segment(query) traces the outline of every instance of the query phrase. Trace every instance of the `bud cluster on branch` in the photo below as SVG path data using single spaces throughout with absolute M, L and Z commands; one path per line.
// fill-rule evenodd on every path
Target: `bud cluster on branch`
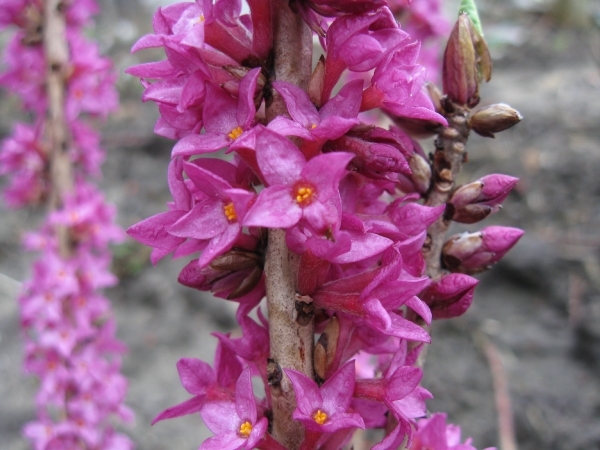
M 95 0 L 77 0 L 69 1 L 5 0 L 0 2 L 0 27 L 16 29 L 4 53 L 6 70 L 0 76 L 0 85 L 19 97 L 23 107 L 33 119 L 33 124 L 17 123 L 12 135 L 3 141 L 0 153 L 0 173 L 9 179 L 4 195 L 7 204 L 13 208 L 48 205 L 49 211 L 39 231 L 25 233 L 24 248 L 41 254 L 33 266 L 32 278 L 26 283 L 19 299 L 22 329 L 25 341 L 25 371 L 39 378 L 39 389 L 36 396 L 37 419 L 25 425 L 24 432 L 36 450 L 58 449 L 123 450 L 134 448 L 132 442 L 113 428 L 113 418 L 129 421 L 134 415 L 123 403 L 128 383 L 120 373 L 121 359 L 126 347 L 115 338 L 115 322 L 109 301 L 98 291 L 117 282 L 116 278 L 109 272 L 110 256 L 108 245 L 123 239 L 124 233 L 114 222 L 115 211 L 90 180 L 99 175 L 104 153 L 99 144 L 101 136 L 89 125 L 89 118 L 104 117 L 119 104 L 114 82 L 116 78 L 109 60 L 100 56 L 96 45 L 84 37 L 83 29 L 98 10 Z
M 479 83 L 492 75 L 485 42 L 466 14 L 461 14 L 448 42 L 443 67 L 444 94 L 426 82 L 426 70 L 419 62 L 420 42 L 401 28 L 384 0 L 310 0 L 294 1 L 248 0 L 249 14 L 243 14 L 239 2 L 228 0 L 199 0 L 159 8 L 153 19 L 154 33 L 142 37 L 132 49 L 163 48 L 167 59 L 130 67 L 127 72 L 141 78 L 144 89 L 143 100 L 157 103 L 160 114 L 155 133 L 176 140 L 167 176 L 173 200 L 166 211 L 132 226 L 127 233 L 153 248 L 153 263 L 166 256 L 195 256 L 179 275 L 180 283 L 239 303 L 237 318 L 244 336 L 238 339 L 220 333 L 214 367 L 194 358 L 182 358 L 177 365 L 182 384 L 193 397 L 160 413 L 153 422 L 198 412 L 215 436 L 205 441 L 200 449 L 340 449 L 350 442 L 356 428 L 385 429 L 385 436 L 372 449 L 473 449 L 469 442 L 461 445 L 459 431 L 438 414 L 426 420 L 425 400 L 432 395 L 421 386 L 423 349 L 431 340 L 428 330 L 432 320 L 462 315 L 471 304 L 477 280 L 469 276 L 497 262 L 520 238 L 521 230 L 491 226 L 478 233 L 444 238 L 450 222 L 475 223 L 497 210 L 518 180 L 502 175 L 490 175 L 456 190 L 455 179 L 466 157 L 464 150 L 471 127 L 484 136 L 503 130 L 515 122 L 485 112 L 470 113 L 479 100 Z M 436 153 L 429 157 L 413 137 L 436 134 Z M 318 35 L 323 53 L 314 67 L 310 66 L 313 44 L 310 29 Z M 266 397 L 257 400 L 252 389 L 252 376 L 262 379 Z M 385 114 L 396 124 L 386 129 L 372 122 L 373 114 Z M 440 7 L 434 0 L 412 0 L 411 8 L 428 4 L 434 14 Z M 266 316 L 259 305 L 267 295 Z M 409 4 L 395 5 L 395 11 L 405 11 Z M 429 17 L 423 8 L 414 17 Z

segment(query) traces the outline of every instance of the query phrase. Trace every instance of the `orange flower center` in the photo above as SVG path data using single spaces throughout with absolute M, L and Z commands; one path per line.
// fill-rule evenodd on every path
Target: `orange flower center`
M 311 123 L 311 129 L 313 129 L 317 127 L 317 124 L 313 123 L 312 125 Z
M 239 126 L 235 128 L 228 134 L 228 137 L 233 140 L 237 139 L 243 132 L 243 129 Z
M 322 425 L 326 422 L 328 418 L 327 414 L 319 409 L 314 413 L 313 418 L 317 424 Z
M 242 437 L 247 438 L 249 437 L 252 431 L 252 426 L 250 422 L 246 421 L 240 425 L 239 433 Z
M 294 190 L 293 195 L 296 201 L 300 206 L 304 207 L 310 205 L 313 201 L 316 194 L 316 190 L 312 187 L 307 185 L 297 185 Z
M 237 220 L 237 215 L 234 206 L 235 205 L 231 202 L 224 206 L 224 212 L 229 222 L 233 222 L 233 221 Z
M 200 16 L 198 18 L 198 23 L 203 23 L 205 21 L 205 17 L 204 14 L 200 14 Z

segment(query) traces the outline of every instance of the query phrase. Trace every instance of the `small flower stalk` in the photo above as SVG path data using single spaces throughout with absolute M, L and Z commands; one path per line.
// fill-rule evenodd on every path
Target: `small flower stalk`
M 3 1 L 0 28 L 11 27 L 16 30 L 5 51 L 6 70 L 0 77 L 0 85 L 18 95 L 24 108 L 33 116 L 33 124 L 18 123 L 11 136 L 4 140 L 0 153 L 0 172 L 8 181 L 4 194 L 5 202 L 12 208 L 48 205 L 50 211 L 39 230 L 26 233 L 23 247 L 40 255 L 19 299 L 21 322 L 25 343 L 25 371 L 40 380 L 36 400 L 37 418 L 25 425 L 24 434 L 35 449 L 81 448 L 92 449 L 132 449 L 133 445 L 129 438 L 114 428 L 115 421 L 131 421 L 134 414 L 123 404 L 128 383 L 120 372 L 121 358 L 126 349 L 115 337 L 116 326 L 109 300 L 101 294 L 101 289 L 116 284 L 116 278 L 109 272 L 110 256 L 108 245 L 124 238 L 123 232 L 114 222 L 115 208 L 107 203 L 91 181 L 99 175 L 104 153 L 99 144 L 100 136 L 86 121 L 87 117 L 103 117 L 117 106 L 117 94 L 114 85 L 115 77 L 109 61 L 99 56 L 97 46 L 85 38 L 81 30 L 98 10 L 94 1 L 61 2 L 49 0 L 45 2 L 29 1 Z
M 290 4 L 277 0 L 249 1 L 249 14 L 223 0 L 200 0 L 158 8 L 154 18 L 154 33 L 140 38 L 132 51 L 161 47 L 166 59 L 131 67 L 126 72 L 141 78 L 145 99 L 157 103 L 160 115 L 154 131 L 175 141 L 167 178 L 173 199 L 167 210 L 132 226 L 127 233 L 151 247 L 153 263 L 166 256 L 194 256 L 178 277 L 183 284 L 239 303 L 237 317 L 243 336 L 237 340 L 221 334 L 214 366 L 185 357 L 178 364 L 181 383 L 193 397 L 160 413 L 154 422 L 198 412 L 215 436 L 202 443 L 201 449 L 345 449 L 357 429 L 385 429 L 385 435 L 373 449 L 471 448 L 440 414 L 426 420 L 426 400 L 433 395 L 420 385 L 431 321 L 459 316 L 471 305 L 477 280 L 471 276 L 495 263 L 520 239 L 521 230 L 494 227 L 445 241 L 450 221 L 473 224 L 497 211 L 518 180 L 496 173 L 461 187 L 454 183 L 466 158 L 465 149 L 471 129 L 492 134 L 507 128 L 507 120 L 490 119 L 485 109 L 473 114 L 470 109 L 479 103 L 479 85 L 491 78 L 491 63 L 484 39 L 467 14 L 461 14 L 451 33 L 442 64 L 443 91 L 426 81 L 436 81 L 423 64 L 421 41 L 447 32 L 436 1 L 386 2 L 303 1 Z M 394 15 L 404 11 L 430 28 L 419 36 L 400 28 Z M 414 137 L 437 134 L 434 153 L 430 158 Z M 265 398 L 256 399 L 249 379 L 254 376 L 264 382 Z M 320 39 L 320 59 L 312 66 L 313 35 Z M 385 115 L 394 126 L 380 126 Z

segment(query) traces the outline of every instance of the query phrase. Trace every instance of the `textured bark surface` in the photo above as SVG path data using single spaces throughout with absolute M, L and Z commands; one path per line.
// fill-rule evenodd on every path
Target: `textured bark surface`
M 269 231 L 268 246 L 266 256 L 265 269 L 269 325 L 271 359 L 275 362 L 271 367 L 270 375 L 279 381 L 272 383 L 271 388 L 273 407 L 273 436 L 280 442 L 291 450 L 298 448 L 304 436 L 303 426 L 290 417 L 296 406 L 295 395 L 290 380 L 278 371 L 288 368 L 297 370 L 313 378 L 314 321 L 298 323 L 296 310 L 297 276 L 299 257 L 288 250 L 285 240 L 285 230 L 274 229 Z M 274 79 L 281 81 L 285 81 L 306 89 L 311 72 L 312 52 L 312 33 L 297 14 L 290 9 L 287 1 L 274 0 L 272 6 L 274 25 Z M 287 115 L 287 108 L 281 97 L 273 89 L 273 99 L 267 108 L 267 116 L 269 120 L 279 115 Z
M 50 179 L 51 191 L 49 201 L 49 209 L 53 210 L 60 207 L 64 195 L 72 189 L 72 171 L 70 159 L 67 152 L 68 148 L 69 135 L 65 115 L 65 84 L 69 68 L 69 51 L 66 39 L 66 22 L 61 6 L 61 0 L 45 0 L 44 7 L 43 43 L 46 60 L 48 107 L 47 132 L 49 140 L 50 170 Z M 66 227 L 59 227 L 57 231 L 61 254 L 68 255 L 70 251 L 69 238 Z

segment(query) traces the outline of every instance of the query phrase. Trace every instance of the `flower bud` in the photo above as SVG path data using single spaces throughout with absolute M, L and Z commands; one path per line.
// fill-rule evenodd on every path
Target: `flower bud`
M 524 231 L 516 228 L 497 226 L 492 226 L 483 229 L 482 231 L 475 233 L 463 233 L 452 236 L 444 245 L 442 252 L 442 260 L 446 268 L 451 271 L 472 274 L 478 273 L 484 271 L 497 262 L 512 248 L 524 233 Z
M 309 97 L 312 103 L 318 108 L 322 106 L 321 101 L 322 93 L 324 85 L 325 67 L 325 59 L 322 54 L 315 67 L 315 68 L 310 77 L 308 87 L 308 91 Z
M 457 222 L 470 224 L 475 223 L 485 218 L 490 214 L 498 211 L 502 203 L 514 187 L 518 181 L 518 178 L 500 174 L 492 174 L 483 177 L 476 181 L 462 186 L 454 192 L 449 202 L 449 206 L 446 211 L 446 217 Z
M 233 249 L 213 259 L 210 265 L 211 268 L 218 271 L 235 271 L 249 268 L 253 268 L 262 264 L 260 256 L 253 252 L 237 249 Z
M 427 287 L 427 288 L 418 295 L 431 309 L 433 319 L 449 318 L 461 316 L 468 309 L 472 302 L 475 288 L 479 281 L 465 274 L 452 273 L 444 276 Z
M 353 137 L 346 135 L 329 143 L 330 148 L 337 150 L 343 150 L 351 152 L 356 156 L 353 162 L 357 167 L 371 174 L 390 172 L 396 172 L 409 174 L 410 170 L 407 162 L 401 151 L 395 146 L 385 143 L 371 142 L 357 137 Z
M 314 355 L 314 366 L 316 374 L 324 381 L 327 377 L 327 373 L 330 369 L 336 354 L 338 341 L 340 333 L 340 326 L 339 321 L 336 316 L 333 316 L 328 323 L 315 346 Z
M 479 85 L 482 80 L 488 81 L 491 76 L 491 61 L 487 47 L 482 35 L 476 30 L 467 14 L 461 13 L 452 31 L 444 53 L 443 66 L 443 83 L 444 91 L 452 101 L 462 105 L 473 107 L 479 102 Z
M 482 136 L 494 138 L 494 134 L 505 130 L 512 127 L 523 119 L 520 113 L 506 104 L 501 103 L 488 106 L 476 112 L 469 120 L 469 127 L 478 134 Z
M 415 153 L 407 160 L 412 173 L 410 177 L 419 193 L 426 193 L 430 186 L 432 173 L 430 164 L 420 155 Z
M 493 208 L 487 205 L 477 204 L 471 204 L 458 208 L 454 208 L 450 202 L 445 211 L 445 218 L 459 223 L 468 224 L 474 224 L 484 219 L 493 212 Z

